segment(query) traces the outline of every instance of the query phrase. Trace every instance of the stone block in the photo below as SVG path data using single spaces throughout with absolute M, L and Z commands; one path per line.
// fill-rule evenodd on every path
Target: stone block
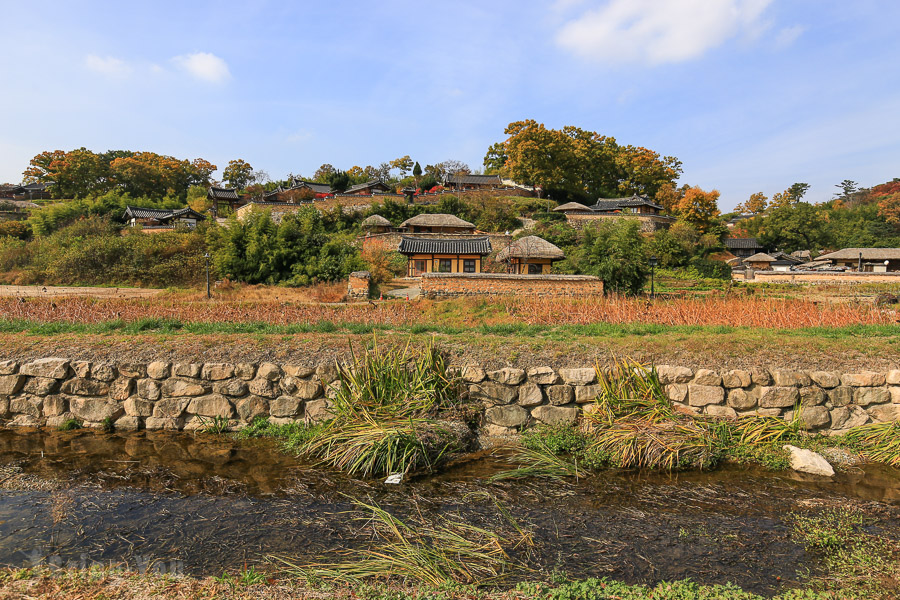
M 665 386 L 665 390 L 667 398 L 676 403 L 686 403 L 687 401 L 688 388 L 687 384 L 673 383 Z
M 485 412 L 485 418 L 489 423 L 505 427 L 517 427 L 525 424 L 529 417 L 528 411 L 517 405 L 513 404 L 511 405 L 495 406 L 488 408 Z
M 189 397 L 200 396 L 207 393 L 210 389 L 202 385 L 194 382 L 177 379 L 167 379 L 162 386 L 162 395 L 169 397 Z
M 126 363 L 117 365 L 118 372 L 121 376 L 133 378 L 143 378 L 147 376 L 147 370 L 146 365 L 134 363 Z
M 891 395 L 891 399 L 892 403 L 896 404 L 900 404 L 900 387 L 889 387 L 889 392 Z
M 239 400 L 235 404 L 238 416 L 243 422 L 248 423 L 252 422 L 258 416 L 270 414 L 270 404 L 266 399 L 256 396 L 250 396 Z M 273 405 L 280 400 L 287 397 L 283 397 L 272 401 Z M 274 416 L 294 416 L 292 415 L 284 414 Z M 299 401 L 295 401 L 299 406 Z
M 684 384 L 690 382 L 693 377 L 693 371 L 686 367 L 662 365 L 655 368 L 657 373 L 660 383 L 664 385 L 669 384 Z
M 892 370 L 887 372 L 886 377 L 886 383 L 889 385 L 900 385 L 900 370 Z M 2 373 L 2 370 L 0 370 L 0 373 Z
M 722 379 L 717 372 L 707 369 L 698 369 L 692 382 L 694 385 L 711 386 L 715 386 L 717 387 L 722 385 Z
M 596 382 L 596 370 L 593 368 L 568 368 L 566 369 L 560 369 L 559 374 L 565 383 L 572 385 L 588 385 Z
M 891 402 L 891 395 L 886 388 L 863 387 L 861 388 L 856 388 L 853 393 L 854 403 L 860 406 L 867 406 L 875 404 L 885 404 Z
M 70 411 L 75 417 L 86 421 L 99 423 L 107 419 L 114 419 L 124 413 L 124 408 L 118 403 L 103 398 L 87 397 L 73 397 L 68 399 L 69 401 Z
M 279 382 L 279 388 L 283 394 L 289 395 L 293 394 L 296 390 L 298 385 L 299 380 L 296 378 L 289 375 L 285 375 Z
M 114 429 L 122 431 L 136 431 L 140 429 L 141 423 L 141 419 L 135 416 L 131 416 L 126 414 L 117 419 L 114 424 Z
M 556 384 L 559 380 L 559 375 L 550 367 L 532 367 L 527 370 L 526 374 L 529 381 L 541 385 L 549 385 Z
M 161 396 L 161 384 L 156 379 L 139 379 L 136 386 L 138 396 L 141 398 L 151 400 L 158 400 Z
M 469 386 L 469 396 L 474 399 L 482 400 L 490 404 L 509 404 L 515 401 L 519 395 L 517 387 L 507 386 L 491 381 L 486 381 L 479 384 L 473 384 Z
M 560 385 L 554 385 L 546 387 L 546 393 L 551 405 L 558 406 L 569 404 L 574 400 L 574 393 L 572 387 L 568 385 L 562 384 Z
M 870 419 L 869 413 L 857 406 L 841 406 L 830 410 L 832 430 L 846 430 L 866 424 Z
M 310 377 L 315 374 L 315 367 L 298 365 L 284 365 L 282 368 L 286 376 L 288 376 L 300 379 L 304 379 Z
M 60 386 L 59 380 L 50 378 L 40 377 L 29 377 L 23 388 L 23 393 L 33 394 L 43 396 L 56 393 Z
M 105 396 L 109 391 L 109 386 L 107 383 L 90 379 L 72 379 L 65 382 L 61 388 L 64 393 L 81 396 Z
M 333 413 L 327 400 L 323 398 L 318 399 L 305 402 L 304 407 L 304 413 L 305 417 L 309 422 L 316 423 L 333 418 Z
M 853 388 L 842 386 L 840 386 L 833 389 L 829 389 L 826 393 L 828 400 L 833 407 L 847 406 L 853 402 Z
M 486 424 L 482 429 L 482 434 L 486 437 L 499 437 L 515 435 L 517 432 L 516 428 L 507 427 L 491 424 Z
M 235 376 L 243 380 L 248 381 L 254 378 L 256 373 L 257 365 L 252 363 L 240 363 L 235 366 Z
M 59 416 L 69 411 L 68 402 L 65 397 L 58 395 L 45 397 L 42 406 L 43 417 L 49 417 Z
M 831 416 L 829 410 L 823 406 L 804 406 L 800 414 L 800 419 L 805 429 L 821 429 L 829 426 L 831 422 Z
M 43 377 L 57 379 L 64 379 L 69 375 L 70 369 L 70 360 L 59 358 L 42 358 L 24 364 L 20 369 L 20 374 L 35 377 Z
M 275 381 L 263 378 L 258 378 L 251 381 L 248 386 L 249 392 L 254 395 L 261 396 L 268 398 L 276 398 L 280 393 L 278 383 Z
M 467 365 L 462 368 L 460 375 L 463 381 L 469 383 L 481 383 L 487 377 L 485 372 L 479 365 Z
M 70 365 L 76 377 L 83 378 L 89 378 L 91 373 L 92 363 L 89 361 L 72 361 Z
M 550 425 L 566 425 L 575 423 L 578 415 L 578 409 L 573 406 L 562 406 L 544 405 L 533 408 L 530 415 L 536 420 L 542 423 Z
M 745 370 L 730 370 L 722 374 L 722 385 L 726 388 L 732 389 L 737 388 L 745 388 L 750 386 L 752 381 L 750 372 Z
M 153 408 L 153 412 L 152 416 L 155 418 L 161 418 L 176 419 L 182 416 L 190 401 L 190 398 L 165 398 L 156 402 Z M 148 429 L 150 428 L 148 423 Z
M 302 404 L 298 398 L 287 396 L 281 396 L 269 402 L 269 413 L 274 417 L 294 417 L 299 415 Z
M 705 414 L 715 417 L 722 418 L 737 418 L 737 412 L 732 408 L 728 406 L 714 405 L 707 405 L 704 409 Z
M 17 361 L 11 360 L 0 361 L 0 375 L 12 375 L 18 372 L 19 365 Z
M 229 364 L 221 363 L 208 363 L 203 366 L 201 370 L 201 378 L 206 380 L 217 381 L 228 379 L 232 377 L 234 373 L 234 366 Z
M 109 397 L 114 400 L 123 401 L 130 397 L 134 389 L 134 379 L 128 378 L 117 378 L 109 387 Z
M 576 403 L 581 404 L 589 403 L 595 401 L 603 388 L 598 384 L 592 384 L 594 385 L 578 386 L 574 387 L 574 398 Z
M 842 385 L 853 387 L 873 387 L 885 385 L 886 379 L 884 374 L 870 371 L 858 373 L 849 373 L 841 375 L 841 381 Z
M 232 379 L 225 381 L 219 381 L 213 384 L 213 392 L 232 397 L 241 397 L 247 394 L 248 390 L 248 386 L 246 382 L 240 379 Z
M 176 363 L 173 368 L 173 375 L 177 377 L 199 378 L 202 368 L 202 364 L 192 363 Z
M 58 429 L 62 426 L 68 421 L 75 417 L 70 413 L 67 412 L 60 415 L 46 417 L 45 422 L 46 427 L 54 429 Z
M 900 405 L 896 404 L 884 404 L 881 405 L 872 406 L 866 410 L 875 422 L 893 422 L 900 421 Z
M 164 379 L 170 376 L 169 375 L 171 370 L 171 364 L 167 362 L 155 361 L 147 365 L 147 376 L 154 379 Z
M 145 428 L 148 430 L 179 430 L 182 428 L 184 421 L 180 418 L 152 417 L 147 417 L 144 421 Z
M 772 370 L 771 375 L 774 382 L 774 386 L 779 387 L 805 387 L 811 385 L 812 381 L 807 373 L 799 371 L 781 370 Z
M 543 391 L 541 390 L 540 386 L 535 383 L 525 383 L 519 387 L 517 404 L 526 407 L 536 406 L 542 404 L 544 399 Z
M 796 387 L 780 386 L 760 387 L 759 407 L 764 408 L 780 408 L 793 407 L 799 400 L 799 391 Z
M 838 374 L 826 371 L 812 371 L 810 375 L 811 380 L 817 385 L 825 389 L 831 389 L 840 385 L 840 378 Z
M 318 382 L 303 380 L 304 381 L 299 381 L 293 395 L 303 400 L 312 400 L 321 396 L 323 392 L 323 388 Z
M 41 416 L 42 410 L 43 398 L 36 396 L 21 396 L 9 399 L 9 412 L 15 415 L 24 415 L 37 418 Z
M 757 399 L 756 394 L 743 389 L 733 389 L 728 392 L 727 401 L 727 405 L 734 409 L 742 411 L 753 409 L 757 406 Z
M 136 417 L 147 417 L 152 416 L 154 409 L 154 403 L 148 400 L 141 398 L 132 397 L 124 401 L 122 405 L 126 415 Z
M 751 382 L 761 386 L 771 386 L 773 382 L 772 377 L 768 370 L 760 368 L 755 368 L 750 370 L 751 376 Z
M 5 418 L 9 413 L 9 408 L 10 402 L 9 398 L 4 396 L 0 396 L 0 418 Z
M 816 406 L 825 404 L 827 397 L 824 391 L 817 386 L 808 386 L 800 389 L 799 391 L 801 404 L 805 406 Z
M 221 395 L 215 394 L 195 397 L 190 401 L 186 411 L 191 414 L 208 417 L 221 417 L 232 418 L 234 415 L 234 408 L 231 404 L 228 399 Z
M 9 424 L 14 427 L 29 427 L 36 428 L 42 426 L 43 418 L 31 416 L 31 415 L 20 414 L 15 416 Z
M 698 407 L 716 404 L 723 404 L 725 400 L 725 390 L 719 386 L 700 385 L 691 382 L 688 386 L 688 405 Z
M 339 378 L 339 371 L 336 365 L 332 364 L 324 364 L 316 367 L 316 375 L 321 382 L 326 383 L 331 383 Z
M 91 378 L 98 381 L 109 382 L 113 381 L 117 375 L 117 370 L 113 365 L 106 363 L 98 363 L 91 366 Z
M 505 368 L 487 373 L 488 378 L 495 382 L 507 385 L 517 385 L 525 379 L 525 372 L 522 368 Z

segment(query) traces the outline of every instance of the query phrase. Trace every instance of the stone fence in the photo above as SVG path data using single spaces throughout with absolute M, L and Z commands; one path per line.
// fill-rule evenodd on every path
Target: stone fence
M 540 275 L 477 273 L 424 273 L 422 277 L 421 288 L 422 294 L 428 298 L 446 298 L 482 295 L 505 295 L 554 297 L 567 296 L 603 296 L 603 281 L 596 277 L 583 275 Z
M 871 283 L 889 283 L 896 284 L 900 283 L 900 272 L 886 272 L 882 273 L 850 271 L 765 271 L 751 269 L 733 270 L 732 279 L 742 281 L 751 281 L 757 283 L 798 283 L 821 284 L 848 284 Z
M 93 428 L 108 423 L 121 430 L 152 429 L 197 430 L 214 417 L 225 417 L 237 428 L 262 415 L 279 424 L 326 419 L 339 370 L 332 363 L 313 366 L 262 364 L 113 364 L 46 358 L 20 363 L 12 360 L 0 361 L 0 419 L 12 425 L 57 427 L 72 418 Z M 792 418 L 796 406 L 802 406 L 801 418 L 808 429 L 830 434 L 868 423 L 900 420 L 900 371 L 851 373 L 768 370 L 763 369 L 716 371 L 673 366 L 658 366 L 657 371 L 668 397 L 684 412 L 721 417 L 759 415 Z M 589 410 L 600 389 L 595 368 L 507 368 L 487 372 L 478 365 L 453 368 L 463 384 L 463 394 L 483 406 L 482 425 L 487 434 L 508 434 L 536 423 L 572 423 L 582 410 Z

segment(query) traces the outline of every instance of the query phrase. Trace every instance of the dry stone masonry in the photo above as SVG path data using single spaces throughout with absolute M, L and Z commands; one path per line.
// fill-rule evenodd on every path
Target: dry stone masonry
M 107 422 L 122 430 L 151 429 L 196 430 L 215 417 L 228 418 L 234 426 L 242 426 L 263 415 L 276 424 L 327 419 L 338 371 L 334 364 L 303 365 L 191 363 L 107 364 L 47 357 L 26 362 L 0 361 L 0 420 L 15 426 L 58 426 L 71 419 L 96 428 Z M 802 406 L 801 417 L 807 429 L 833 434 L 870 422 L 900 421 L 900 371 L 847 373 L 756 369 L 716 371 L 675 366 L 658 366 L 657 371 L 668 397 L 685 412 L 722 417 L 758 415 L 792 418 L 796 406 Z M 462 392 L 483 407 L 483 424 L 486 434 L 508 434 L 537 423 L 574 423 L 581 411 L 590 409 L 600 390 L 595 368 L 511 367 L 489 371 L 476 364 L 453 368 L 462 382 Z

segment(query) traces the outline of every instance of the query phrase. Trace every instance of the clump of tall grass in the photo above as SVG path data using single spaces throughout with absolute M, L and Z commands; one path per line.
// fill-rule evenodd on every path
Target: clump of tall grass
M 456 584 L 484 586 L 495 583 L 510 573 L 522 569 L 510 555 L 515 551 L 525 551 L 534 544 L 531 533 L 519 526 L 505 510 L 498 505 L 506 527 L 497 531 L 491 531 L 465 522 L 444 517 L 435 524 L 424 522 L 414 524 L 400 519 L 378 506 L 355 501 L 357 508 L 367 512 L 358 518 L 372 533 L 371 547 L 344 552 L 349 560 L 343 562 L 297 565 L 284 558 L 275 558 L 287 574 L 304 578 L 311 581 L 348 582 L 352 583 L 364 580 L 398 580 L 436 587 Z
M 886 464 L 895 467 L 900 467 L 900 423 L 894 422 L 876 423 L 860 426 L 849 431 L 844 437 L 845 441 L 861 452 L 861 454 L 870 460 Z
M 332 408 L 334 418 L 300 448 L 303 453 L 319 459 L 324 463 L 352 474 L 373 476 L 422 470 L 430 471 L 451 452 L 461 447 L 457 429 L 437 419 L 441 413 L 458 407 L 458 388 L 440 353 L 431 345 L 418 352 L 412 351 L 410 347 L 381 349 L 376 343 L 360 356 L 353 354 L 353 366 L 341 369 Z

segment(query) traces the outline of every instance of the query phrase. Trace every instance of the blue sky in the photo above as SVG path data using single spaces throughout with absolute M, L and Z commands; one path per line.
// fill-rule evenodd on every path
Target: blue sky
M 478 169 L 489 144 L 503 139 L 507 123 L 531 117 L 551 127 L 574 125 L 616 137 L 620 143 L 645 146 L 684 161 L 682 182 L 722 191 L 721 207 L 727 210 L 757 190 L 770 195 L 799 180 L 812 184 L 808 200 L 827 201 L 844 178 L 870 186 L 900 176 L 900 37 L 897 31 L 900 3 L 893 0 L 609 0 L 408 2 L 399 0 L 307 2 L 241 1 L 117 2 L 0 0 L 4 26 L 0 71 L 5 90 L 0 96 L 0 181 L 18 181 L 30 158 L 42 150 L 75 148 L 148 150 L 183 158 L 203 157 L 223 168 L 231 158 L 242 158 L 278 179 L 291 172 L 310 176 L 322 162 L 342 168 L 383 162 L 407 154 L 422 164 L 457 158 Z

